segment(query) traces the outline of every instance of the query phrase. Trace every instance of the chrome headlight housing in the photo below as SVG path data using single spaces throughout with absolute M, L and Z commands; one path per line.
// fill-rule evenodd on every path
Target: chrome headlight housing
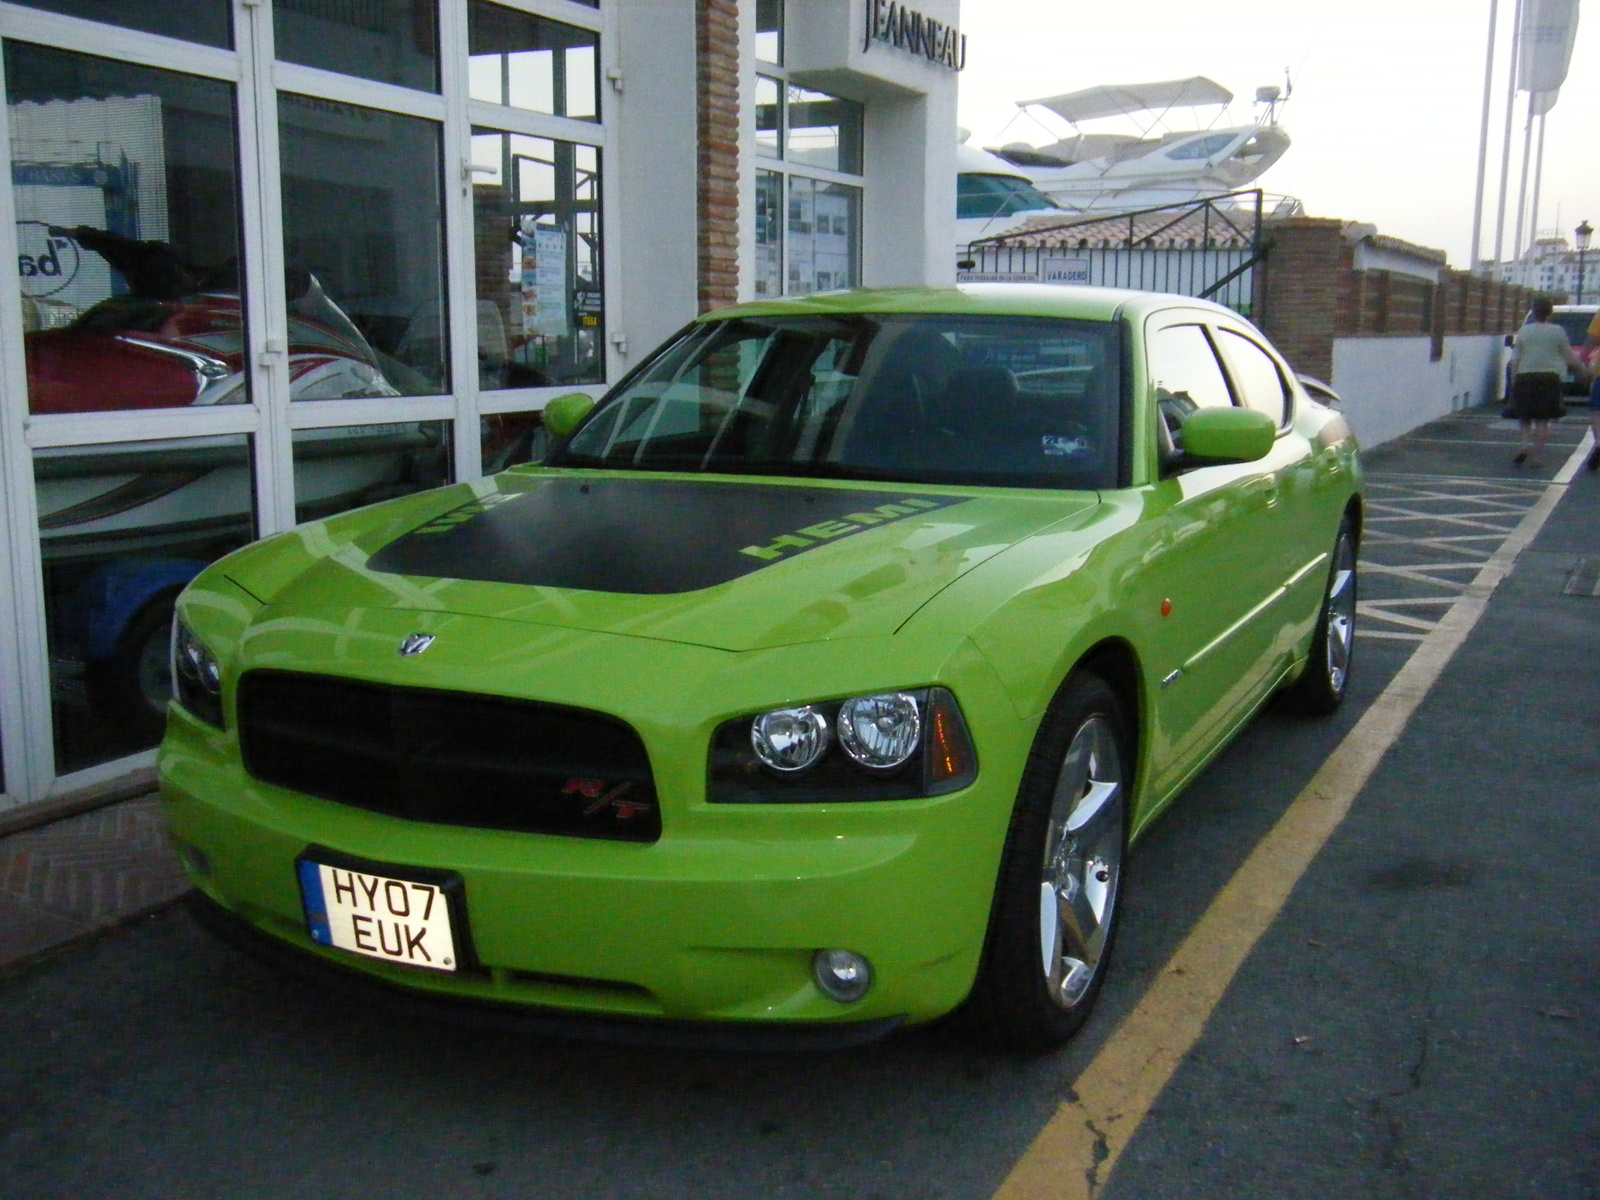
M 225 728 L 222 700 L 221 670 L 217 658 L 180 617 L 174 616 L 172 628 L 172 674 L 174 699 L 193 716 L 220 729 Z
M 780 708 L 723 722 L 712 737 L 707 796 L 712 803 L 822 803 L 919 798 L 944 794 L 971 784 L 978 768 L 971 738 L 954 696 L 945 688 L 933 687 L 871 694 Z

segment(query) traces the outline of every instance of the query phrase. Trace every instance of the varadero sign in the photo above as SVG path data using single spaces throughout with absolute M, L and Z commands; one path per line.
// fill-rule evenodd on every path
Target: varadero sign
M 967 38 L 954 27 L 925 16 L 894 0 L 866 0 L 866 38 L 862 51 L 869 49 L 874 41 L 885 42 L 957 71 L 964 69 Z

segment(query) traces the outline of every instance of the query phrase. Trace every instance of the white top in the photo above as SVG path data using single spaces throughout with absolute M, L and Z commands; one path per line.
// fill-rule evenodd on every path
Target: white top
M 1549 373 L 1565 375 L 1567 367 L 1574 357 L 1566 332 L 1561 326 L 1549 321 L 1535 322 L 1524 324 L 1516 333 L 1514 339 L 1516 374 Z
M 1233 99 L 1230 91 L 1206 77 L 1196 76 L 1185 79 L 1139 84 L 1097 86 L 1066 94 L 1016 102 L 1021 107 L 1040 105 L 1073 123 L 1099 117 L 1136 114 L 1142 112 L 1161 112 L 1175 106 L 1196 106 L 1225 105 Z

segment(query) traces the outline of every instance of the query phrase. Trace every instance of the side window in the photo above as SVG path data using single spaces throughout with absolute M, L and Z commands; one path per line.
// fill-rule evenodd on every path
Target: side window
M 1275 424 L 1282 426 L 1287 416 L 1287 393 L 1284 379 L 1277 363 L 1255 342 L 1231 330 L 1220 329 L 1219 341 L 1231 375 L 1245 405 L 1271 417 Z
M 1163 456 L 1183 449 L 1181 427 L 1188 414 L 1201 407 L 1232 407 L 1233 399 L 1226 378 L 1206 331 L 1199 324 L 1172 325 L 1155 331 L 1148 341 L 1148 367 L 1162 421 L 1158 431 L 1162 436 Z
M 1178 399 L 1186 398 L 1196 407 L 1227 407 L 1233 404 L 1232 395 L 1209 338 L 1200 325 L 1174 325 L 1156 331 L 1150 340 L 1148 364 L 1151 378 L 1157 390 Z

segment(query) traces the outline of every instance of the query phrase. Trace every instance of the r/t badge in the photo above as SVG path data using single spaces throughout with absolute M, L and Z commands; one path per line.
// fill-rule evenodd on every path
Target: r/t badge
M 402 656 L 410 657 L 418 655 L 427 650 L 435 640 L 435 635 L 421 633 L 411 633 L 403 640 L 399 647 L 398 653 Z

